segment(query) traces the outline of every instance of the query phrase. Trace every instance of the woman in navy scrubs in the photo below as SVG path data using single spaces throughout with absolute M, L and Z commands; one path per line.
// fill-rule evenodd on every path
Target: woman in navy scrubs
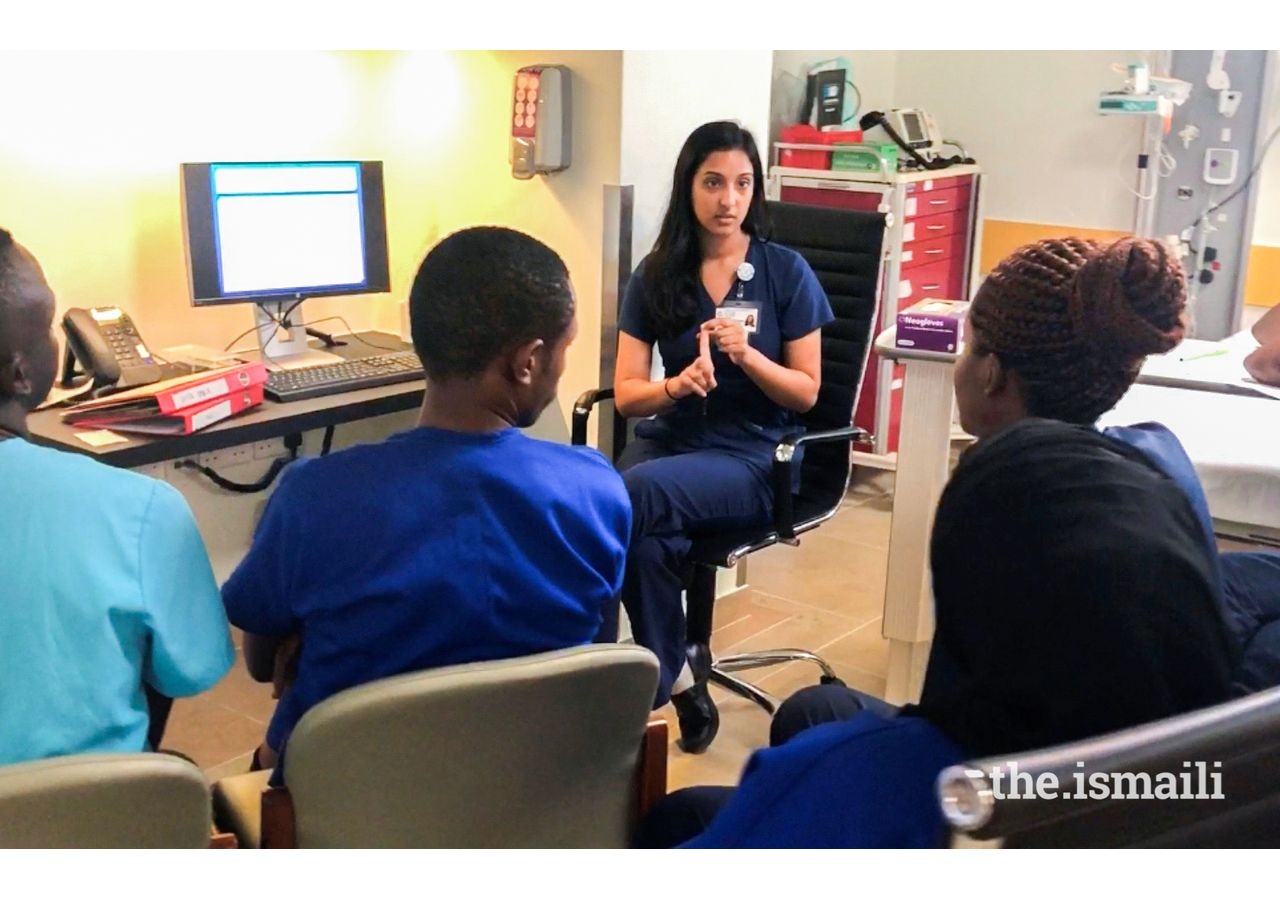
M 656 706 L 672 699 L 679 717 L 681 749 L 695 754 L 706 749 L 718 729 L 718 715 L 706 688 L 706 660 L 693 667 L 686 656 L 685 618 L 680 599 L 692 534 L 762 524 L 772 517 L 770 474 L 773 449 L 781 437 L 797 429 L 797 415 L 815 405 L 820 385 L 820 328 L 833 319 L 829 301 L 807 263 L 794 251 L 769 242 L 762 165 L 752 134 L 734 122 L 720 121 L 699 126 L 687 139 L 677 159 L 668 206 L 655 246 L 633 274 L 623 298 L 614 385 L 617 410 L 626 417 L 645 417 L 619 461 L 634 508 L 633 531 L 622 598 L 637 641 L 656 652 L 663 666 Z M 664 379 L 651 380 L 654 345 L 663 358 Z

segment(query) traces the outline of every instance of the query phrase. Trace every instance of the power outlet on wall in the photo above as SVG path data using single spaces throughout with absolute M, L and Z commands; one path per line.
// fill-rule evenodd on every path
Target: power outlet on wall
M 289 456 L 289 454 L 282 438 L 274 438 L 256 442 L 252 446 L 252 458 L 258 460 L 267 460 Z
M 197 461 L 200 465 L 217 470 L 254 461 L 254 444 L 245 444 L 214 451 L 198 454 Z

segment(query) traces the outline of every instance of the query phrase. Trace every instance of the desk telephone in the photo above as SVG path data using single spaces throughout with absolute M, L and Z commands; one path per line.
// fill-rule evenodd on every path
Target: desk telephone
M 163 374 L 162 366 L 155 360 L 128 314 L 116 307 L 96 307 L 91 309 L 72 308 L 67 311 L 62 322 L 66 343 L 62 372 L 62 387 L 74 387 L 78 375 L 90 376 L 94 390 L 111 386 L 126 388 L 150 384 L 160 380 Z

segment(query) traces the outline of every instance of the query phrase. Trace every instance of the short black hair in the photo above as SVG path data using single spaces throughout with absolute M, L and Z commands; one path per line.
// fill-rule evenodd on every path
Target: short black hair
M 16 257 L 14 250 L 16 244 L 10 232 L 0 227 L 0 310 L 11 301 L 9 294 L 11 277 L 13 277 Z
M 536 338 L 551 345 L 564 334 L 574 316 L 574 302 L 567 269 L 558 255 L 543 243 L 521 232 L 502 227 L 482 226 L 455 232 L 437 244 L 425 257 L 414 279 L 409 300 L 413 344 L 428 376 L 434 379 L 477 376 L 503 351 Z

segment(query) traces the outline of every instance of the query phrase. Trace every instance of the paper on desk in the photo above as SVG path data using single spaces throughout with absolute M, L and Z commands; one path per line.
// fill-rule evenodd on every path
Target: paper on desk
M 1142 367 L 1138 381 L 1163 385 L 1259 395 L 1280 399 L 1280 389 L 1260 384 L 1250 377 L 1244 366 L 1244 360 L 1256 346 L 1256 342 L 1240 341 L 1237 335 L 1215 342 L 1189 338 L 1167 353 L 1148 357 Z
M 188 365 L 200 370 L 221 368 L 251 361 L 244 353 L 226 353 L 213 348 L 194 344 L 185 344 L 162 349 L 157 355 L 169 362 Z
M 91 396 L 92 384 L 77 385 L 73 388 L 63 388 L 55 384 L 45 401 L 37 407 L 37 411 L 71 404 L 83 399 L 87 399 Z
M 127 443 L 130 439 L 113 431 L 103 429 L 77 432 L 74 436 L 93 447 L 100 447 L 118 443 Z

